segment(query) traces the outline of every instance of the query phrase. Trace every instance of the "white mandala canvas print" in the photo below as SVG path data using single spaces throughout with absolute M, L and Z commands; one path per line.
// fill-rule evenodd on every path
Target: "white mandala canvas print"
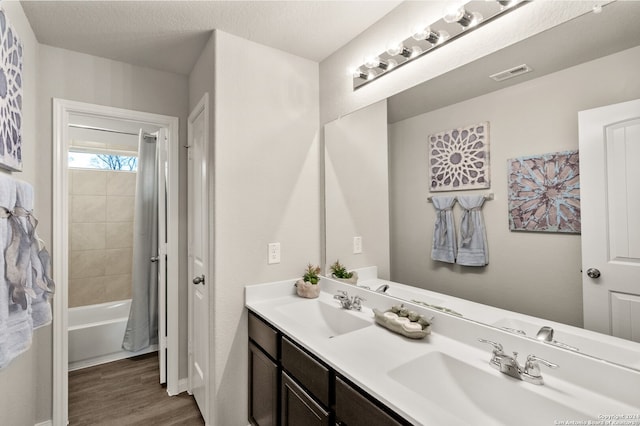
M 429 135 L 429 166 L 430 192 L 481 189 L 490 188 L 489 157 L 489 121 Z
M 4 10 L 0 9 L 0 167 L 18 171 L 22 171 L 22 96 L 23 92 L 22 83 L 23 53 L 21 44 L 17 34 L 7 20 Z

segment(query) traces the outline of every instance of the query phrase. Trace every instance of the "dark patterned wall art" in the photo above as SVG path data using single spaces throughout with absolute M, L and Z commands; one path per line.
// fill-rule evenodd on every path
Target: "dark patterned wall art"
M 22 95 L 23 91 L 22 84 L 23 53 L 21 44 L 17 34 L 7 20 L 4 10 L 0 9 L 0 167 L 22 171 Z
M 430 192 L 478 189 L 490 188 L 489 159 L 489 122 L 480 123 L 435 134 L 429 135 L 429 166 Z
M 510 229 L 516 231 L 534 231 L 568 233 L 581 233 L 580 202 L 579 162 L 578 151 L 567 151 L 536 156 L 522 157 L 508 160 L 509 210 L 509 217 Z

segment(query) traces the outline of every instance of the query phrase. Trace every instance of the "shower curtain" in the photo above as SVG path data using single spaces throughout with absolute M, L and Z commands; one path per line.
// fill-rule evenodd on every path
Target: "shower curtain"
M 139 137 L 138 164 L 135 198 L 132 285 L 132 302 L 128 321 L 122 346 L 127 351 L 137 351 L 158 343 L 158 263 L 150 260 L 157 256 L 158 246 L 158 188 L 157 153 L 155 137 L 145 136 L 141 129 Z

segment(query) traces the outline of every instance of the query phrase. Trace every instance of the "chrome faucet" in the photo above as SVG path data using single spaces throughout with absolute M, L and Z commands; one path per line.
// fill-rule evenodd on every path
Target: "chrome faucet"
M 541 341 L 551 342 L 553 341 L 554 329 L 548 326 L 542 326 L 536 335 L 536 338 Z
M 375 291 L 379 293 L 384 293 L 389 289 L 389 285 L 387 284 L 382 284 L 382 285 L 378 287 Z
M 338 290 L 338 294 L 334 295 L 334 299 L 336 299 L 341 303 L 342 308 L 350 310 L 356 310 L 360 311 L 362 306 L 361 307 L 361 302 L 366 300 L 365 299 L 357 295 L 350 297 L 346 291 Z
M 504 354 L 502 344 L 484 339 L 478 339 L 480 342 L 489 344 L 493 346 L 492 356 L 490 360 L 490 365 L 499 371 L 514 378 L 538 385 L 542 385 L 544 381 L 540 371 L 540 363 L 550 368 L 558 368 L 558 365 L 533 355 L 529 355 L 526 360 L 524 367 L 520 365 L 517 359 L 518 352 L 513 352 L 513 356 Z

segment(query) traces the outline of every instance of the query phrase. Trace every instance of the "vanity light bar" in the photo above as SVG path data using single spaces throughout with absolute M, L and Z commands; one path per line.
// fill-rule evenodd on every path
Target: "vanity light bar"
M 492 20 L 509 12 L 529 2 L 531 0 L 504 0 L 490 1 L 482 0 L 468 2 L 463 5 L 458 5 L 452 9 L 446 11 L 444 17 L 428 26 L 417 27 L 411 36 L 401 42 L 391 43 L 386 51 L 377 56 L 368 56 L 362 65 L 351 72 L 353 83 L 353 90 L 357 89 L 411 61 L 450 42 L 456 38 L 464 35 L 476 28 L 484 25 Z

